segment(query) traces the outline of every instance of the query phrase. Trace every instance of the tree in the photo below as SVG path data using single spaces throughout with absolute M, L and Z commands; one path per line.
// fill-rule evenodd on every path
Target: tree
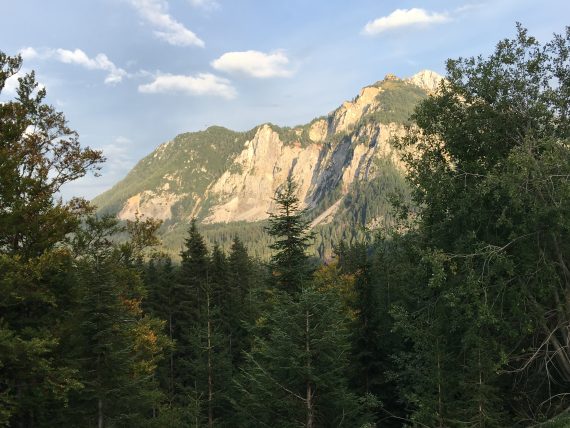
M 569 66 L 570 30 L 542 46 L 518 24 L 516 39 L 501 41 L 491 56 L 448 61 L 446 81 L 442 83 L 437 94 L 422 102 L 413 115 L 414 126 L 402 141 L 415 203 L 420 207 L 417 234 L 421 248 L 416 257 L 424 268 L 424 279 L 418 283 L 408 282 L 408 291 L 418 299 L 396 309 L 398 325 L 410 340 L 428 372 L 423 385 L 413 371 L 404 383 L 411 387 L 414 415 L 420 423 L 443 425 L 469 423 L 478 426 L 503 426 L 517 420 L 539 420 L 568 408 L 568 397 L 564 393 L 570 382 L 570 354 L 567 347 L 570 310 L 566 302 L 570 301 L 568 197 L 570 187 Z M 455 378 L 457 382 L 444 384 L 436 382 L 438 369 Z M 442 401 L 434 404 L 433 397 L 442 397 Z M 429 362 L 425 357 L 442 356 Z
M 75 369 L 68 364 L 59 347 L 69 315 L 67 308 L 73 288 L 73 260 L 71 251 L 65 247 L 66 236 L 78 230 L 81 217 L 90 211 L 88 204 L 78 198 L 65 203 L 56 197 L 61 186 L 99 168 L 99 164 L 104 160 L 100 152 L 81 147 L 76 132 L 69 128 L 64 115 L 45 103 L 46 90 L 39 87 L 32 72 L 20 78 L 16 98 L 0 104 L 0 292 L 4 297 L 0 303 L 0 425 L 30 425 L 47 422 L 54 407 L 63 405 L 70 391 L 80 387 Z M 4 88 L 7 80 L 20 70 L 22 63 L 21 57 L 10 57 L 0 51 L 0 94 Z
M 246 354 L 246 365 L 238 382 L 240 393 L 236 399 L 236 410 L 241 417 L 238 421 L 240 426 L 272 426 L 277 420 L 283 426 L 358 426 L 366 421 L 361 404 L 355 395 L 349 392 L 347 379 L 349 347 L 349 334 L 347 321 L 336 292 L 316 290 L 312 287 L 305 287 L 295 296 L 280 291 L 273 307 L 261 317 L 254 332 L 255 336 L 252 351 Z
M 138 265 L 145 247 L 156 242 L 154 234 L 159 224 L 151 220 L 130 222 L 125 228 L 118 225 L 118 220 L 111 217 L 90 217 L 85 219 L 84 227 L 76 233 L 73 244 L 79 254 L 76 260 L 79 292 L 77 307 L 74 311 L 75 327 L 67 341 L 71 356 L 77 363 L 83 388 L 71 396 L 71 411 L 62 412 L 67 417 L 60 423 L 72 423 L 84 426 L 96 425 L 101 428 L 105 426 L 126 425 L 142 426 L 148 423 L 162 399 L 155 377 L 157 365 L 169 343 L 163 332 L 164 322 L 143 313 L 142 307 L 145 291 Z M 125 229 L 131 235 L 129 241 L 119 244 L 113 241 L 113 236 Z
M 38 87 L 33 71 L 20 78 L 15 100 L 0 104 L 0 186 L 0 250 L 6 254 L 16 254 L 27 258 L 41 255 L 44 250 L 49 249 L 78 227 L 79 216 L 87 212 L 88 208 L 84 201 L 74 199 L 67 203 L 55 199 L 62 185 L 82 177 L 90 171 L 98 171 L 100 163 L 104 161 L 101 152 L 81 147 L 77 133 L 67 126 L 65 116 L 44 102 L 46 90 Z M 18 72 L 22 62 L 20 57 L 10 57 L 0 52 L 0 92 L 4 88 L 6 80 Z
M 175 364 L 178 368 L 175 373 L 179 386 L 179 394 L 186 406 L 188 397 L 193 397 L 196 423 L 211 426 L 221 421 L 228 407 L 226 403 L 228 385 L 231 379 L 231 360 L 228 349 L 227 332 L 223 321 L 227 314 L 222 314 L 220 306 L 227 292 L 227 259 L 219 247 L 215 247 L 211 257 L 193 218 L 190 227 L 185 250 L 181 253 L 182 259 L 178 289 L 178 305 L 177 314 L 174 319 L 176 346 Z
M 271 258 L 271 265 L 273 279 L 278 287 L 291 293 L 300 291 L 302 284 L 309 279 L 311 272 L 311 265 L 306 251 L 310 244 L 313 235 L 309 233 L 309 223 L 304 217 L 304 212 L 300 210 L 299 200 L 296 194 L 297 186 L 292 177 L 288 177 L 282 189 L 278 190 L 274 199 L 277 209 L 275 213 L 270 213 L 269 222 L 267 229 L 268 234 L 276 240 L 269 246 L 275 252 Z
M 253 296 L 254 290 L 254 271 L 253 263 L 248 254 L 247 250 L 237 235 L 233 240 L 228 259 L 228 279 L 229 295 L 224 307 L 223 311 L 228 314 L 228 321 L 230 345 L 229 349 L 235 369 L 243 362 L 243 356 L 242 352 L 249 349 L 250 343 L 250 338 L 246 326 L 253 323 L 255 318 L 256 310 L 255 300 Z

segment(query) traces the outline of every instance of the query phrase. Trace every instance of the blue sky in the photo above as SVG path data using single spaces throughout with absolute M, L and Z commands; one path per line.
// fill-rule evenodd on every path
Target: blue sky
M 113 185 L 141 158 L 163 142 L 182 132 L 201 130 L 215 124 L 238 130 L 246 130 L 265 121 L 288 126 L 305 123 L 336 108 L 344 100 L 353 98 L 361 87 L 381 79 L 389 72 L 405 78 L 425 68 L 444 74 L 445 59 L 490 53 L 499 39 L 514 36 L 516 21 L 520 21 L 539 40 L 548 42 L 554 32 L 562 33 L 570 15 L 570 2 L 563 0 L 425 1 L 333 0 L 20 0 L 3 3 L 0 30 L 0 50 L 12 55 L 21 52 L 24 58 L 24 71 L 35 69 L 39 80 L 48 90 L 48 101 L 66 114 L 71 126 L 80 133 L 82 144 L 104 150 L 108 160 L 101 178 L 87 177 L 64 188 L 64 197 L 78 195 L 91 198 Z M 1 97 L 8 98 L 12 85 L 8 84 Z

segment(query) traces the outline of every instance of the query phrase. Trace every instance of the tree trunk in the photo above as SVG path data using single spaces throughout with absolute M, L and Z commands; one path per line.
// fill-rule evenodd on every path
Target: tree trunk
M 438 339 L 436 344 L 437 354 L 437 364 L 438 376 L 437 374 L 438 380 L 438 415 L 439 427 L 444 428 L 443 409 L 442 390 L 441 367 L 440 356 L 439 343 Z
M 212 404 L 213 400 L 213 377 L 212 356 L 211 333 L 210 301 L 209 289 L 206 294 L 207 306 L 207 344 L 207 352 L 208 384 L 208 426 L 211 427 L 213 426 L 213 408 Z
M 313 393 L 311 381 L 309 377 L 311 366 L 310 346 L 309 335 L 310 328 L 309 317 L 309 312 L 310 311 L 306 310 L 306 351 L 307 359 L 306 366 L 307 370 L 306 393 L 306 428 L 314 428 L 314 407 L 312 399 L 313 397 Z
M 169 401 L 171 405 L 174 397 L 174 351 L 171 347 L 170 352 L 170 362 L 169 385 Z M 169 312 L 169 337 L 172 344 L 173 338 L 172 315 L 172 312 Z
M 98 428 L 103 428 L 104 426 L 103 406 L 103 402 L 102 398 L 99 398 L 98 401 Z

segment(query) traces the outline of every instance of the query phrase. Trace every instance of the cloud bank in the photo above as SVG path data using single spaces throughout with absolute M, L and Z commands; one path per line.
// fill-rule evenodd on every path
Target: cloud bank
M 144 19 L 153 27 L 155 36 L 174 46 L 188 46 L 193 45 L 201 47 L 205 46 L 204 42 L 193 32 L 187 28 L 181 23 L 175 20 L 168 12 L 168 5 L 166 1 L 162 0 L 130 0 L 130 2 Z
M 211 64 L 215 69 L 229 73 L 233 73 L 244 74 L 256 78 L 287 77 L 292 76 L 292 71 L 287 68 L 289 60 L 285 54 L 279 51 L 271 53 L 265 53 L 253 50 L 238 52 L 231 52 L 225 53 L 220 57 L 212 62 Z
M 369 35 L 375 35 L 392 30 L 405 27 L 424 26 L 443 23 L 449 21 L 450 19 L 447 13 L 441 13 L 431 12 L 418 8 L 414 8 L 410 9 L 397 9 L 390 14 L 386 16 L 378 18 L 366 24 L 363 30 L 363 33 Z

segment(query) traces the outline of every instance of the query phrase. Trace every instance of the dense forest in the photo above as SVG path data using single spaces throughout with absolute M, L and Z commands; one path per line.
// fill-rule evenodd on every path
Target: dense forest
M 60 187 L 89 173 L 97 173 L 104 159 L 101 152 L 80 146 L 78 135 L 68 125 L 63 114 L 45 102 L 46 91 L 37 84 L 33 71 L 20 78 L 16 98 L 0 104 L 0 427 L 335 427 L 486 427 L 527 426 L 564 427 L 570 424 L 570 28 L 542 45 L 518 25 L 517 37 L 499 42 L 491 56 L 448 60 L 446 79 L 436 94 L 423 100 L 412 115 L 407 135 L 396 142 L 405 155 L 411 198 L 392 195 L 393 227 L 375 231 L 373 239 L 335 242 L 334 258 L 325 263 L 310 253 L 314 235 L 295 195 L 295 181 L 289 180 L 275 196 L 276 207 L 263 232 L 271 258 L 265 262 L 251 256 L 236 230 L 230 250 L 207 244 L 197 221 L 190 223 L 179 263 L 157 250 L 157 221 L 142 218 L 122 224 L 110 216 L 96 216 L 94 207 L 80 198 L 64 201 L 59 196 Z M 0 53 L 0 93 L 7 79 L 20 70 L 23 59 Z

